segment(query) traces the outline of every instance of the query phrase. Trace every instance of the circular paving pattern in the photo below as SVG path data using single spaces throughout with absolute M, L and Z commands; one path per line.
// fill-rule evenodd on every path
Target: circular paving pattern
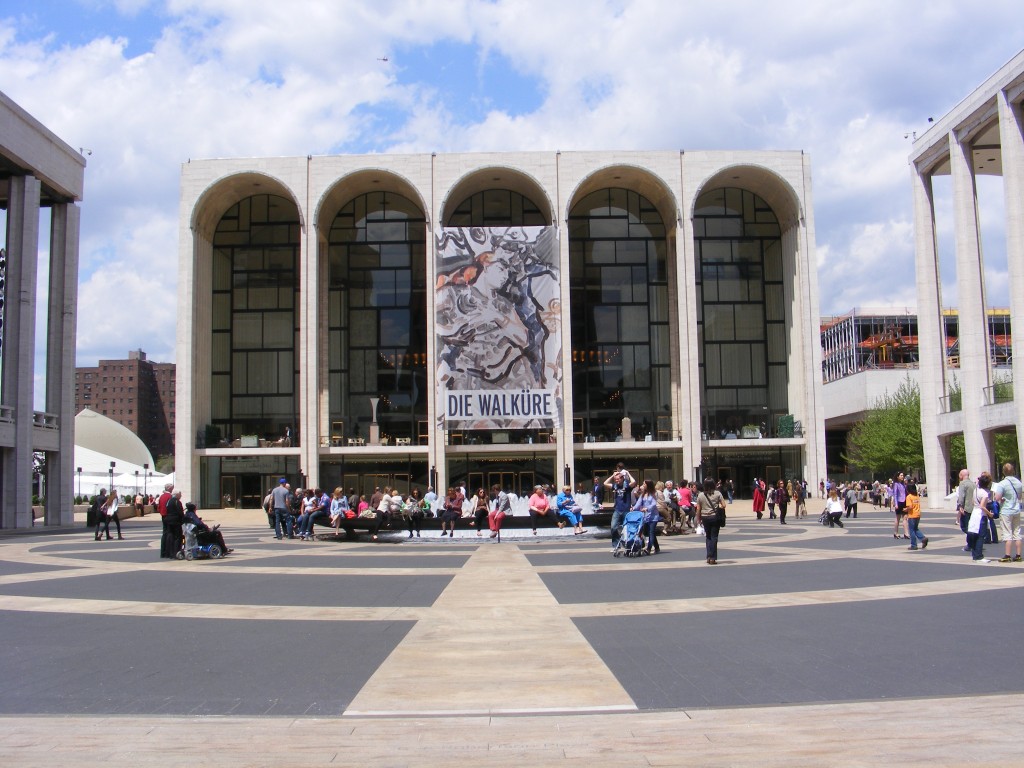
M 891 516 L 868 510 L 839 530 L 820 526 L 815 512 L 784 527 L 771 520 L 756 521 L 742 501 L 731 512 L 716 567 L 706 565 L 702 536 L 661 537 L 662 554 L 638 559 L 614 559 L 606 535 L 573 536 L 564 531 L 507 531 L 501 544 L 462 530 L 459 539 L 384 537 L 379 542 L 277 540 L 256 513 L 220 513 L 231 554 L 223 560 L 171 561 L 159 559 L 159 522 L 151 518 L 124 521 L 125 541 L 96 542 L 85 529 L 0 536 L 0 612 L 4 629 L 0 663 L 5 682 L 0 714 L 20 734 L 54 717 L 91 718 L 236 718 L 236 739 L 248 722 L 330 719 L 364 728 L 387 719 L 400 730 L 425 718 L 520 722 L 527 733 L 533 720 L 552 716 L 560 722 L 674 718 L 693 724 L 698 713 L 844 706 L 851 714 L 866 703 L 936 701 L 1002 695 L 1017 701 L 1023 687 L 1016 675 L 976 674 L 966 650 L 977 646 L 980 626 L 993 638 L 1020 637 L 1024 604 L 1022 564 L 972 564 L 949 512 L 925 512 L 922 528 L 931 537 L 927 551 L 911 552 L 891 535 Z M 1002 545 L 991 545 L 986 554 L 999 557 Z M 7 756 L 26 759 L 25 746 Z

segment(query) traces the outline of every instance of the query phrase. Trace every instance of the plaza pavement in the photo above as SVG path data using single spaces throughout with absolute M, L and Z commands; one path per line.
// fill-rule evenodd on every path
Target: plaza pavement
M 96 542 L 85 528 L 0 534 L 0 765 L 448 766 L 479 765 L 737 765 L 1022 764 L 1020 712 L 1024 699 L 1021 666 L 1004 655 L 1019 648 L 1024 612 L 1024 566 L 971 563 L 949 512 L 924 514 L 930 547 L 916 554 L 891 537 L 891 516 L 866 509 L 842 531 L 819 526 L 817 500 L 805 520 L 754 521 L 748 501 L 731 506 L 717 566 L 706 566 L 701 536 L 663 537 L 661 555 L 634 560 L 612 559 L 607 533 L 580 537 L 555 529 L 509 531 L 500 544 L 462 528 L 454 541 L 426 531 L 423 539 L 276 541 L 261 511 L 210 511 L 205 518 L 222 522 L 232 554 L 223 560 L 186 562 L 159 560 L 159 521 L 152 516 L 123 522 L 125 541 Z

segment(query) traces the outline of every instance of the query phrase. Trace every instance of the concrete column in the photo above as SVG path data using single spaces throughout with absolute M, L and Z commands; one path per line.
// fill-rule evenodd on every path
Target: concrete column
M 952 131 L 949 138 L 953 199 L 954 234 L 957 277 L 959 317 L 960 369 L 958 376 L 961 387 L 965 446 L 968 468 L 974 476 L 982 470 L 991 470 L 990 459 L 982 434 L 980 411 L 984 404 L 984 388 L 990 384 L 990 357 L 985 310 L 986 306 L 976 188 L 971 159 L 971 145 Z
M 51 217 L 46 387 L 46 411 L 58 417 L 60 433 L 58 451 L 47 453 L 47 489 L 45 513 L 45 525 L 73 525 L 74 469 L 74 395 L 78 273 L 78 253 L 80 210 L 76 205 L 66 203 L 52 206 Z
M 1001 91 L 997 97 L 1004 188 L 1007 247 L 1007 261 L 1010 289 L 1010 313 L 1013 318 L 1024 317 L 1024 126 L 1024 112 L 1020 103 L 1010 104 L 1005 92 Z M 1024 456 L 1024 331 L 1013 334 L 1012 348 L 1013 360 L 1012 366 L 1015 421 L 1017 428 L 1018 456 Z
M 940 399 L 945 393 L 945 336 L 942 318 L 937 249 L 935 235 L 934 206 L 931 176 L 912 168 L 912 175 L 915 224 L 915 265 L 918 313 L 919 353 L 919 371 L 918 378 L 921 400 L 921 421 L 926 478 L 930 491 L 926 501 L 929 508 L 937 508 L 948 491 L 949 473 L 946 458 L 948 454 L 938 436 L 938 415 L 940 411 Z
M 825 445 L 821 344 L 818 320 L 820 316 L 817 285 L 817 265 L 815 259 L 815 244 L 813 215 L 806 201 L 811 185 L 810 158 L 802 153 L 802 172 L 801 219 L 793 222 L 795 241 L 794 257 L 797 267 L 799 289 L 795 297 L 795 318 L 810 318 L 812 322 L 794 341 L 800 343 L 798 348 L 794 342 L 794 351 L 799 350 L 798 358 L 804 362 L 796 368 L 800 371 L 801 396 L 805 446 L 803 477 L 812 485 L 827 476 Z M 788 250 L 784 248 L 783 253 L 788 254 Z
M 0 528 L 23 528 L 32 526 L 32 453 L 33 437 L 36 283 L 37 273 L 40 181 L 33 176 L 16 176 L 9 179 L 9 200 L 7 214 L 7 262 L 4 316 L 2 403 L 14 409 L 14 447 L 2 451 L 2 510 Z
M 691 478 L 694 470 L 702 462 L 701 435 L 701 410 L 703 394 L 700 389 L 698 336 L 697 331 L 697 303 L 695 289 L 697 274 L 692 213 L 694 199 L 686 188 L 686 156 L 680 154 L 680 176 L 683 185 L 679 197 L 683 204 L 677 231 L 675 256 L 676 260 L 675 283 L 678 311 L 678 336 L 673 349 L 679 360 L 679 429 L 682 436 L 684 468 L 682 477 Z
M 301 212 L 302 224 L 300 238 L 299 260 L 300 304 L 296 309 L 299 322 L 299 377 L 295 394 L 297 423 L 300 451 L 299 460 L 300 470 L 306 474 L 307 487 L 316 488 L 320 486 L 319 473 L 319 425 L 320 419 L 318 391 L 321 363 L 321 357 L 318 353 L 321 331 L 320 315 L 322 283 L 318 266 L 317 228 L 311 218 L 311 205 L 307 194 L 306 209 Z M 308 191 L 311 160 L 307 160 L 306 170 Z

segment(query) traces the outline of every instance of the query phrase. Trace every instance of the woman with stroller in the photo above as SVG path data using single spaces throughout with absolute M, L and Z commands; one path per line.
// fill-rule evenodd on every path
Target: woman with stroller
M 632 506 L 632 510 L 642 512 L 644 516 L 643 523 L 643 529 L 646 539 L 646 554 L 652 554 L 652 546 L 655 553 L 660 553 L 660 547 L 657 540 L 657 525 L 662 519 L 657 505 L 655 483 L 650 479 L 645 479 L 639 487 L 640 491 L 637 499 Z
M 716 489 L 716 484 L 713 478 L 708 477 L 704 479 L 703 490 L 697 497 L 696 505 L 698 525 L 703 525 L 706 538 L 706 547 L 707 563 L 711 565 L 717 564 L 718 542 L 723 513 L 726 505 L 725 500 L 721 492 Z M 782 486 L 781 480 L 778 485 Z

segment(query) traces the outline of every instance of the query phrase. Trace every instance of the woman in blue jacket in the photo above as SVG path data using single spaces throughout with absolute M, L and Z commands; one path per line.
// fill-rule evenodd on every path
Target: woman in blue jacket
M 646 553 L 651 555 L 653 546 L 654 553 L 660 553 L 660 547 L 658 543 L 656 533 L 657 525 L 662 519 L 657 507 L 654 482 L 646 478 L 641 486 L 640 493 L 632 508 L 635 511 L 642 511 L 644 515 L 643 529 L 646 537 Z

